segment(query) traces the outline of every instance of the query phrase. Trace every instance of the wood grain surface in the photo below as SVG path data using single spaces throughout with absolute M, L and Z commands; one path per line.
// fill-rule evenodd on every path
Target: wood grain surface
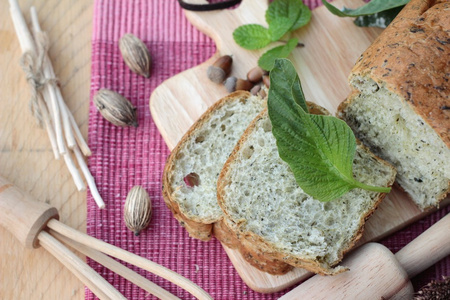
M 206 70 L 220 55 L 233 55 L 232 75 L 244 79 L 248 71 L 257 65 L 257 59 L 266 49 L 249 51 L 237 46 L 232 37 L 232 32 L 240 25 L 252 23 L 265 24 L 264 14 L 269 1 L 253 0 L 245 0 L 237 9 L 207 12 L 199 12 L 185 11 L 186 16 L 192 24 L 214 40 L 217 46 L 217 52 L 212 58 L 196 67 L 185 71 L 163 82 L 152 94 L 150 101 L 150 107 L 154 121 L 170 149 L 174 147 L 197 118 L 213 103 L 228 94 L 223 85 L 212 83 L 206 78 Z M 324 6 L 313 10 L 311 22 L 305 27 L 295 31 L 294 36 L 305 44 L 305 48 L 296 48 L 289 57 L 299 73 L 305 95 L 307 99 L 325 107 L 334 114 L 338 105 L 346 98 L 350 91 L 347 79 L 351 69 L 359 56 L 382 31 L 378 28 L 361 28 L 354 25 L 352 19 L 333 16 Z M 367 223 L 361 243 L 378 240 L 429 214 L 430 212 L 421 212 L 406 194 L 394 187 Z M 225 248 L 226 252 L 240 275 L 250 288 L 260 292 L 269 293 L 281 290 L 311 276 L 311 274 L 302 269 L 296 269 L 282 276 L 272 276 L 258 270 L 245 262 L 237 251 Z M 359 7 L 363 2 L 359 0 L 338 0 L 333 3 L 338 7 Z M 440 206 L 448 205 L 450 199 L 447 198 Z M 190 101 L 185 101 L 188 94 Z
M 19 65 L 21 52 L 9 13 L 9 5 L 7 0 L 0 0 L 0 160 L 0 174 L 20 188 L 30 193 L 36 200 L 46 202 L 58 209 L 62 222 L 82 232 L 86 232 L 86 192 L 78 192 L 66 167 L 63 160 L 55 161 L 46 132 L 38 127 L 28 108 L 30 93 L 24 74 Z M 93 1 L 83 0 L 74 1 L 66 0 L 31 1 L 19 1 L 26 20 L 30 22 L 29 8 L 35 5 L 43 30 L 48 32 L 51 44 L 49 54 L 60 82 L 62 93 L 84 136 L 87 137 L 90 75 L 91 40 Z M 51 255 L 41 248 L 34 250 L 25 249 L 9 232 L 0 227 L 0 299 L 84 299 L 84 285 Z

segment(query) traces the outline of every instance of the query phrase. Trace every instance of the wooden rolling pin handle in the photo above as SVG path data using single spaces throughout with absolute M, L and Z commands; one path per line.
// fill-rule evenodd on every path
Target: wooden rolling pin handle
M 58 211 L 53 207 L 45 203 L 36 201 L 29 195 L 16 187 L 0 176 L 0 225 L 6 229 L 12 234 L 27 248 L 39 248 L 39 243 L 37 237 L 41 230 L 45 228 L 49 220 L 54 218 L 59 219 Z
M 432 226 L 395 254 L 396 258 L 407 273 L 410 279 L 425 270 L 450 254 L 450 214 L 448 214 Z

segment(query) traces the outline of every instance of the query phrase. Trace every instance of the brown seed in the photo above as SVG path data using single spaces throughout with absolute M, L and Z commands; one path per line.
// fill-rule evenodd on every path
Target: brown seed
M 207 77 L 212 81 L 216 83 L 220 83 L 224 82 L 224 81 L 230 72 L 231 70 L 232 61 L 232 57 L 228 55 L 226 55 L 218 58 L 213 64 L 214 65 L 209 66 L 207 70 Z
M 265 71 L 258 66 L 250 70 L 247 74 L 247 78 L 250 82 L 257 83 L 261 81 Z
M 265 98 L 267 95 L 265 90 L 263 89 L 261 89 L 259 93 L 259 95 L 261 98 Z
M 250 91 L 252 95 L 257 95 L 258 93 L 258 91 L 259 93 L 261 89 L 261 85 L 255 85 Z
M 131 126 L 138 127 L 137 119 L 136 114 L 136 109 L 129 100 L 124 97 L 118 93 L 107 89 L 100 89 L 94 97 L 93 101 L 99 111 L 104 118 L 113 124 L 117 126 L 124 127 Z
M 152 63 L 151 56 L 148 49 L 144 43 L 138 38 L 135 35 L 127 33 L 122 36 L 119 42 L 119 48 L 123 58 L 128 67 L 134 72 L 147 78 L 150 77 L 150 71 Z
M 241 79 L 237 79 L 235 89 L 238 90 L 243 90 L 247 91 L 251 90 L 251 89 L 254 85 L 253 83 L 247 80 Z
M 270 88 L 270 76 L 268 75 L 263 75 L 262 80 L 263 78 L 263 83 L 265 84 L 267 88 Z
M 247 80 L 242 79 L 231 76 L 226 79 L 224 83 L 225 87 L 229 93 L 233 92 L 237 90 L 244 90 L 249 91 L 254 85 L 254 84 Z

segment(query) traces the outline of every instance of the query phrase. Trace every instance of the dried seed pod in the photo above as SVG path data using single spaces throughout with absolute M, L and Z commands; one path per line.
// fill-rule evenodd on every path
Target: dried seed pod
M 265 73 L 263 69 L 258 66 L 250 70 L 247 74 L 247 78 L 250 82 L 257 83 L 261 81 L 263 76 Z
M 96 94 L 93 99 L 94 103 L 101 114 L 104 118 L 113 124 L 117 126 L 124 127 L 131 126 L 138 127 L 138 124 L 136 114 L 136 108 L 132 105 L 130 101 L 118 93 L 107 89 L 101 89 Z
M 213 64 L 214 65 L 209 66 L 207 70 L 207 77 L 212 81 L 216 83 L 222 83 L 230 72 L 232 63 L 232 57 L 228 55 L 226 55 L 218 58 Z
M 150 77 L 150 71 L 152 63 L 151 56 L 149 51 L 145 44 L 138 38 L 135 35 L 127 33 L 122 36 L 119 42 L 119 47 L 123 58 L 128 67 L 134 72 L 147 78 Z
M 135 236 L 139 235 L 141 231 L 147 227 L 151 219 L 152 213 L 152 209 L 151 200 L 148 194 L 145 189 L 140 186 L 134 186 L 129 192 L 127 196 L 124 208 L 124 220 L 127 228 L 134 232 Z

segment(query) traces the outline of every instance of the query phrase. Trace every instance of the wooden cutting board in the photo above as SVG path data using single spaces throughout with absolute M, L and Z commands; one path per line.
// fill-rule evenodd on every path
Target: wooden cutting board
M 242 24 L 255 23 L 267 26 L 264 17 L 269 2 L 262 0 L 244 0 L 240 6 L 233 10 L 227 10 L 207 12 L 184 12 L 191 23 L 215 41 L 217 48 L 215 55 L 205 62 L 193 68 L 183 72 L 167 80 L 155 89 L 150 99 L 150 109 L 155 122 L 169 148 L 173 149 L 183 135 L 193 123 L 212 104 L 228 93 L 223 86 L 209 81 L 206 76 L 206 70 L 220 55 L 233 55 L 232 75 L 245 79 L 248 71 L 257 65 L 257 60 L 266 49 L 251 51 L 241 48 L 233 41 L 232 32 Z M 307 100 L 315 102 L 334 113 L 339 103 L 346 98 L 350 91 L 347 80 L 350 70 L 359 56 L 381 32 L 381 29 L 356 27 L 350 18 L 339 18 L 333 15 L 323 6 L 314 10 L 310 24 L 294 33 L 301 43 L 305 43 L 305 48 L 296 48 L 289 58 L 295 65 L 300 77 Z M 423 217 L 428 213 L 421 212 L 403 192 L 394 188 L 367 223 L 361 243 L 380 239 Z M 274 276 L 259 271 L 248 264 L 237 251 L 225 248 L 226 252 L 239 274 L 249 287 L 256 291 L 267 293 L 276 292 L 308 278 L 312 274 L 302 269 L 296 269 L 282 276 Z M 359 0 L 337 0 L 334 4 L 339 7 L 357 7 L 363 3 Z M 442 205 L 448 204 L 450 199 L 446 199 Z

